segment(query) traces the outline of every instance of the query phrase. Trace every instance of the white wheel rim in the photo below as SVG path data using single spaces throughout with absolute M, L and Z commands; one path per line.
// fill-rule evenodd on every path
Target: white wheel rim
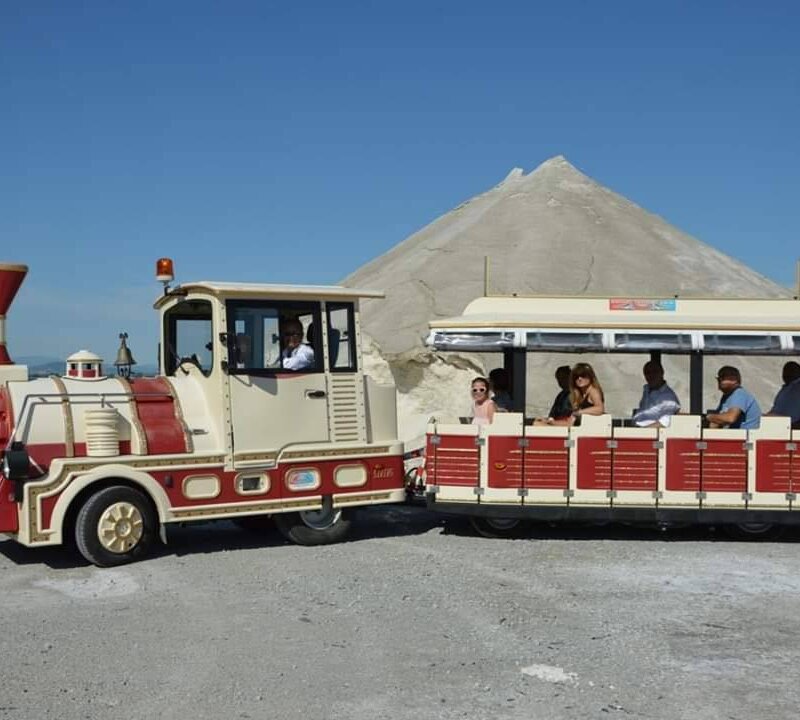
M 109 506 L 102 514 L 98 523 L 97 530 L 98 540 L 107 551 L 117 554 L 126 553 L 138 544 L 143 534 L 144 526 L 142 515 L 136 506 L 127 502 L 118 502 Z
M 342 509 L 334 509 L 331 501 L 327 498 L 321 509 L 314 511 L 303 511 L 299 513 L 301 519 L 305 525 L 314 530 L 324 530 L 330 528 L 338 522 L 342 513 Z

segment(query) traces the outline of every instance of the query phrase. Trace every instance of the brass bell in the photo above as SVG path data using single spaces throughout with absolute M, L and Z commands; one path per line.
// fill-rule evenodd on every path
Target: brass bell
M 131 352 L 126 343 L 128 337 L 128 333 L 120 333 L 119 337 L 121 342 L 114 365 L 117 369 L 118 376 L 127 378 L 130 377 L 131 370 L 131 366 L 136 364 Z

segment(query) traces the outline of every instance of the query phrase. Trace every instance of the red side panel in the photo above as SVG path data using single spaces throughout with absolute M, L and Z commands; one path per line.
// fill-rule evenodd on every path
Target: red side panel
M 0 532 L 7 533 L 16 533 L 18 530 L 18 520 L 17 503 L 12 499 L 13 493 L 11 483 L 0 474 Z
M 787 441 L 771 440 L 759 440 L 756 444 L 756 458 L 757 468 L 756 491 L 761 492 L 767 492 L 786 493 L 797 492 L 800 487 L 800 459 L 797 452 L 787 449 Z
M 640 439 L 627 438 L 616 440 L 616 446 L 613 450 L 613 490 L 632 490 L 656 491 L 658 479 L 658 449 L 654 447 L 654 441 L 650 439 Z
M 426 459 L 426 468 L 428 479 L 428 484 L 439 485 L 464 486 L 476 486 L 479 482 L 480 461 L 479 452 L 475 436 L 452 436 L 440 435 L 438 444 L 434 444 L 433 440 L 429 435 Z
M 667 466 L 666 490 L 673 491 L 697 492 L 700 488 L 700 473 L 701 459 L 698 447 L 698 440 L 692 439 L 667 439 L 666 444 Z
M 708 440 L 702 454 L 702 460 L 701 471 L 703 492 L 747 492 L 747 475 L 748 457 L 744 440 Z
M 577 438 L 577 445 L 578 467 L 577 488 L 584 489 L 606 490 L 611 488 L 611 455 L 612 451 L 608 446 L 609 438 Z
M 162 378 L 139 378 L 130 381 L 136 402 L 136 410 L 146 437 L 148 454 L 164 454 L 185 453 L 189 451 L 183 425 L 176 412 L 176 400 L 172 395 L 171 386 Z
M 515 436 L 491 436 L 487 438 L 488 448 L 488 486 L 492 488 L 522 488 L 522 455 L 519 443 L 520 438 Z
M 565 438 L 528 437 L 528 446 L 525 452 L 524 479 L 524 487 L 534 489 L 567 489 L 569 478 L 569 450 L 565 444 Z
M 14 423 L 13 413 L 11 403 L 10 395 L 6 386 L 2 385 L 0 388 L 0 449 L 4 449 L 10 438 L 13 431 Z
M 390 457 L 384 457 L 376 459 L 370 459 L 365 461 L 369 470 L 369 481 L 368 485 L 369 489 L 377 491 L 386 490 L 396 490 L 405 487 L 403 460 L 401 455 Z M 358 487 L 353 490 L 358 492 Z M 339 488 L 338 492 L 344 491 Z

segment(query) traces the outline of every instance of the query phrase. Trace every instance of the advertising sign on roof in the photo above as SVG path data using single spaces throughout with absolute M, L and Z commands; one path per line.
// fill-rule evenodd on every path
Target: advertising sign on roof
M 620 298 L 609 299 L 609 310 L 616 311 L 675 311 L 677 303 L 675 299 L 642 299 Z

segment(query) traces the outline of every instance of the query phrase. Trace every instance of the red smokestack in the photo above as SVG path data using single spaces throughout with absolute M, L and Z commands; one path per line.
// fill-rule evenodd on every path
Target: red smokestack
M 13 365 L 6 348 L 5 327 L 5 317 L 12 302 L 28 271 L 28 267 L 24 265 L 0 264 L 0 365 Z

